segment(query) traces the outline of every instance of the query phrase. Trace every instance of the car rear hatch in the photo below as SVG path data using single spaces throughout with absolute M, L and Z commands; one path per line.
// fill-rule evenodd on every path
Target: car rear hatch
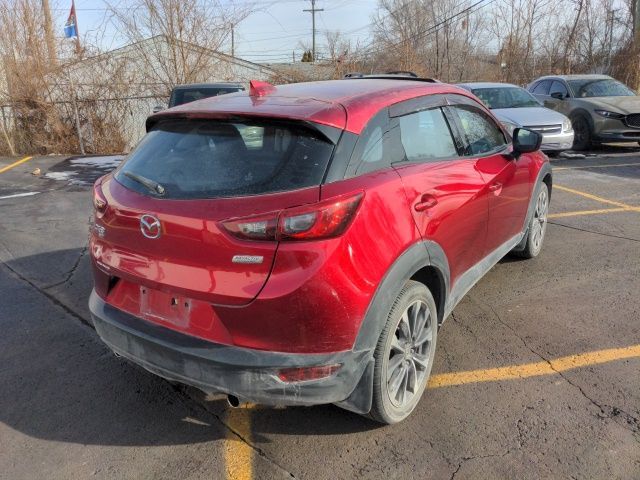
M 120 306 L 125 307 L 128 301 L 140 304 L 151 302 L 189 308 L 192 300 L 225 305 L 246 305 L 257 296 L 267 280 L 275 258 L 278 242 L 267 237 L 272 224 L 273 213 L 287 208 L 319 201 L 320 186 L 334 148 L 333 142 L 311 125 L 286 120 L 236 118 L 227 120 L 168 118 L 160 120 L 118 170 L 96 187 L 97 207 L 95 232 L 92 239 L 92 253 L 98 269 L 120 284 Z M 236 222 L 232 220 L 259 215 L 253 222 Z M 263 235 L 262 241 L 251 241 L 246 238 Z M 234 235 L 234 229 L 241 229 L 242 236 Z

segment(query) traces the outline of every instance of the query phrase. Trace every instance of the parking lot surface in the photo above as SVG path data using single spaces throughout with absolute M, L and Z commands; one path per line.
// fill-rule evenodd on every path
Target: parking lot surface
M 118 162 L 112 158 L 74 160 L 60 157 L 0 158 L 0 385 L 0 479 L 50 478 L 237 479 L 305 478 L 316 479 L 386 478 L 483 479 L 639 479 L 640 470 L 640 150 L 612 147 L 581 159 L 553 159 L 554 184 L 546 243 L 540 256 L 530 261 L 506 257 L 470 291 L 441 329 L 431 383 L 416 411 L 405 422 L 387 428 L 333 406 L 276 409 L 252 405 L 230 410 L 222 397 L 206 396 L 193 389 L 170 384 L 112 355 L 92 330 L 86 305 L 91 285 L 86 247 L 91 211 L 91 182 Z

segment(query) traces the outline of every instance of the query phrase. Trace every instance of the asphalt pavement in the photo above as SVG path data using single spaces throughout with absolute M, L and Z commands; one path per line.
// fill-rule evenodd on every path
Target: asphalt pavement
M 391 479 L 640 479 L 640 154 L 639 150 L 612 147 L 581 159 L 555 158 L 552 212 L 542 255 L 529 261 L 507 257 L 470 291 L 441 329 L 432 381 L 416 411 L 402 424 L 386 427 L 333 406 L 273 408 L 252 405 L 230 410 L 221 396 L 205 396 L 194 389 L 173 385 L 111 354 L 92 330 L 86 305 L 91 285 L 86 247 L 91 211 L 91 182 L 117 164 L 117 158 L 71 159 L 63 157 L 35 157 L 8 169 L 21 159 L 0 158 L 0 386 L 0 479 L 136 478 L 149 479 L 260 479 L 283 478 L 324 479 L 380 478 Z

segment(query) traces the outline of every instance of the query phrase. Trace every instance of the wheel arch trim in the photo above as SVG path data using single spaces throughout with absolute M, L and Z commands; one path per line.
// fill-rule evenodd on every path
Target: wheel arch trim
M 378 339 L 386 321 L 387 315 L 398 293 L 407 281 L 411 279 L 415 274 L 425 267 L 433 267 L 438 273 L 443 291 L 440 295 L 441 299 L 439 303 L 444 305 L 449 294 L 450 278 L 449 264 L 445 253 L 440 245 L 433 241 L 428 240 L 415 243 L 406 249 L 394 262 L 387 271 L 383 279 L 378 286 L 364 317 L 354 344 L 354 350 L 373 350 L 377 343 Z M 439 310 L 438 314 L 440 319 L 442 314 Z M 439 304 L 437 309 L 443 308 Z

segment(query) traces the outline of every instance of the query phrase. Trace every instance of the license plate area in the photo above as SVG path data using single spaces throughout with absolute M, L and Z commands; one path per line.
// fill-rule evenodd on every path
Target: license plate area
M 192 303 L 191 299 L 178 295 L 164 292 L 140 286 L 140 312 L 143 317 L 151 321 L 159 321 L 169 323 L 178 327 L 186 327 L 189 325 L 192 308 Z

